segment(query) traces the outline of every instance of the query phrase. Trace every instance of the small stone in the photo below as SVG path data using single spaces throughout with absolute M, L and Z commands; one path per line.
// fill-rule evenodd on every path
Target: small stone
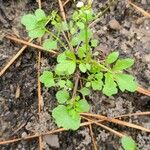
M 22 137 L 26 137 L 27 135 L 26 131 L 25 133 L 24 131 L 21 135 Z
M 146 62 L 150 62 L 150 54 L 144 56 L 144 61 Z
M 60 148 L 59 140 L 58 135 L 45 135 L 43 138 L 46 143 L 51 146 L 56 148 Z
M 121 25 L 119 23 L 116 19 L 112 19 L 109 23 L 110 28 L 116 30 L 120 30 L 121 29 Z

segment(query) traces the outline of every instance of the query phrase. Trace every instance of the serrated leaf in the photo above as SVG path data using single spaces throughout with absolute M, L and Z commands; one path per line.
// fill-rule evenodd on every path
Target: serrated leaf
M 127 74 L 117 73 L 119 74 L 115 74 L 115 78 L 118 85 L 121 91 L 124 92 L 126 90 L 131 91 L 129 92 L 134 92 L 137 88 L 137 84 L 133 76 Z
M 95 40 L 91 40 L 91 45 L 92 47 L 96 47 L 98 44 L 98 40 L 94 39 Z
M 57 92 L 56 95 L 56 99 L 57 99 L 59 103 L 63 104 L 64 103 L 68 100 L 70 96 L 69 97 L 69 92 L 65 90 L 61 90 Z
M 55 85 L 54 78 L 53 77 L 53 73 L 49 71 L 44 71 L 42 75 L 41 75 L 39 79 L 45 86 L 46 87 L 51 87 Z
M 25 26 L 26 26 L 26 28 L 27 30 L 31 30 L 35 28 L 36 26 L 37 21 L 35 16 L 31 14 L 26 14 L 28 15 L 24 15 L 21 19 L 21 23 Z
M 54 117 L 56 124 L 59 126 L 57 127 L 62 127 L 67 130 L 69 129 L 76 130 L 80 127 L 80 123 L 81 119 L 80 115 L 77 119 L 77 116 L 74 120 L 69 113 L 69 111 L 68 111 L 66 106 L 62 105 L 60 105 L 58 106 L 57 107 L 53 109 L 52 113 L 53 119 Z
M 87 71 L 86 64 L 82 63 L 79 65 L 79 67 L 80 71 L 84 73 Z
M 114 81 L 112 74 L 108 73 L 106 73 L 105 76 L 105 83 L 103 89 L 103 93 L 108 96 L 112 96 L 112 95 L 117 93 L 118 91 L 116 87 L 116 83 Z
M 41 9 L 37 9 L 35 12 L 35 15 L 37 20 L 41 20 L 46 18 L 45 12 Z
M 76 24 L 80 29 L 84 29 L 84 23 L 82 22 L 77 22 Z
M 76 103 L 76 107 L 78 108 L 76 108 L 79 113 L 84 112 L 88 112 L 90 110 L 90 106 L 86 100 L 84 99 L 82 100 L 81 100 L 77 102 Z
M 129 68 L 134 64 L 134 60 L 129 58 L 125 58 L 127 59 L 121 59 L 117 60 L 116 64 L 113 66 L 113 71 L 118 71 L 123 70 Z
M 50 51 L 50 50 L 55 49 L 57 49 L 57 41 L 52 40 L 50 39 L 46 39 L 43 44 L 43 48 Z
M 29 37 L 34 38 L 32 39 L 36 38 L 41 37 L 45 34 L 45 30 L 41 28 L 38 28 L 34 29 L 30 31 L 29 31 L 28 35 L 29 33 Z
M 105 61 L 106 64 L 110 64 L 116 61 L 119 55 L 119 53 L 117 52 L 112 52 L 112 53 L 108 55 Z
M 78 91 L 84 96 L 89 95 L 90 94 L 90 90 L 88 88 L 84 87 L 80 90 Z
M 94 80 L 96 81 L 91 81 L 91 83 L 93 90 L 101 90 L 102 88 L 103 82 L 98 80 Z
M 130 137 L 126 136 L 123 136 L 121 139 L 121 143 L 123 148 L 125 149 L 123 150 L 136 150 L 136 144 L 134 140 Z

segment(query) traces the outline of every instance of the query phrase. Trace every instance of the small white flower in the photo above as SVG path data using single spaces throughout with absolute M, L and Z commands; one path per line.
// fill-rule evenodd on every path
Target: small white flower
M 80 8 L 84 6 L 84 3 L 81 1 L 79 1 L 76 6 L 78 8 Z

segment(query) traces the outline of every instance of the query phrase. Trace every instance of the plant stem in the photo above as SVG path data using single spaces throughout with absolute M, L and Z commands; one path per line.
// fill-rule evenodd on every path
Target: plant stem
M 106 71 L 110 73 L 114 73 L 113 72 L 102 64 L 99 63 L 94 60 L 91 60 L 91 63 L 95 64 L 102 68 Z
M 76 77 L 75 86 L 74 87 L 72 96 L 71 101 L 72 104 L 75 102 L 76 98 L 75 99 L 76 95 L 76 94 L 79 82 L 80 76 L 79 71 L 78 69 L 76 73 Z
M 46 28 L 45 31 L 56 39 L 65 49 L 65 50 L 69 50 L 68 49 L 60 39 L 56 36 L 54 35 L 56 34 L 54 34 L 48 30 Z

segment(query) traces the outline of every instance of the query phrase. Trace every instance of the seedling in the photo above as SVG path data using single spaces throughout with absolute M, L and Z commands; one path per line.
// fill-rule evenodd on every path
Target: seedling
M 40 81 L 48 88 L 55 87 L 57 88 L 56 97 L 58 106 L 52 110 L 52 115 L 58 127 L 62 127 L 66 129 L 70 129 L 74 130 L 78 129 L 80 125 L 81 119 L 80 112 L 89 112 L 90 108 L 86 98 L 92 90 L 101 92 L 107 96 L 111 96 L 118 93 L 120 89 L 123 93 L 125 90 L 133 92 L 137 89 L 137 84 L 134 77 L 124 72 L 125 70 L 129 68 L 134 64 L 134 60 L 129 58 L 121 59 L 117 51 L 111 53 L 103 60 L 98 61 L 95 56 L 100 54 L 94 53 L 92 49 L 93 49 L 99 44 L 98 40 L 93 38 L 93 34 L 92 31 L 89 27 L 89 23 L 95 19 L 95 15 L 92 10 L 90 6 L 85 6 L 73 12 L 71 19 L 68 21 L 62 21 L 60 16 L 58 15 L 56 11 L 52 11 L 50 15 L 46 16 L 45 12 L 40 9 L 36 10 L 34 15 L 30 14 L 23 16 L 21 22 L 25 26 L 29 36 L 34 39 L 37 38 L 42 37 L 46 34 L 50 37 L 43 42 L 43 47 L 48 51 L 54 50 L 56 49 L 60 50 L 57 59 L 57 63 L 53 71 L 45 70 L 40 77 Z M 122 140 L 123 148 L 125 144 L 124 144 L 128 139 L 124 138 Z M 48 23 L 53 26 L 50 31 L 47 27 Z M 62 40 L 62 35 L 66 34 L 67 40 Z M 82 85 L 77 84 L 79 79 L 82 83 Z

